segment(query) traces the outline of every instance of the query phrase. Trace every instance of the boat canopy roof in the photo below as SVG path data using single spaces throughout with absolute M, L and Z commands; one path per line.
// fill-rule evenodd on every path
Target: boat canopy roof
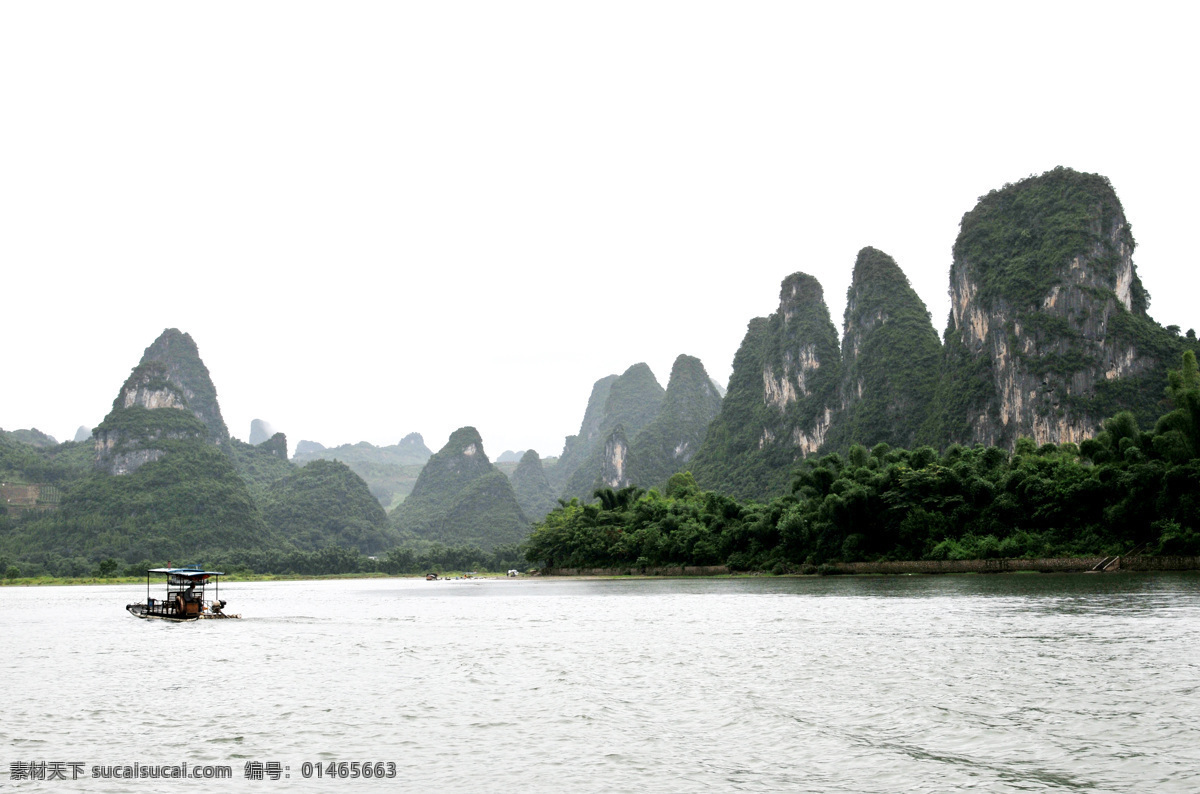
M 175 576 L 179 576 L 191 578 L 206 578 L 210 576 L 219 576 L 224 575 L 224 572 L 202 570 L 196 567 L 187 567 L 185 568 L 156 568 L 147 570 L 147 574 L 154 573 Z

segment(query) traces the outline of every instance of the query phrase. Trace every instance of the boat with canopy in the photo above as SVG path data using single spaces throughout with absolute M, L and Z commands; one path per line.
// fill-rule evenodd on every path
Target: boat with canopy
M 241 618 L 236 614 L 225 613 L 226 602 L 219 599 L 219 578 L 223 572 L 201 570 L 198 566 L 183 567 L 152 568 L 147 570 L 147 594 L 145 603 L 128 604 L 126 608 L 132 615 L 144 619 L 159 619 L 179 622 L 206 619 L 220 619 Z M 162 599 L 151 598 L 150 583 L 153 575 L 166 576 L 166 597 Z M 211 580 L 213 587 L 213 599 L 205 599 L 206 589 Z

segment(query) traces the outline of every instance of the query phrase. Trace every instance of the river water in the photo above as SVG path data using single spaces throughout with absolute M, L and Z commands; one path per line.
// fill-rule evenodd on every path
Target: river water
M 1200 574 L 774 578 L 703 580 L 507 580 L 430 582 L 406 579 L 225 584 L 220 593 L 244 619 L 178 624 L 133 619 L 122 607 L 145 598 L 145 586 L 0 588 L 0 790 L 107 791 L 424 790 L 454 788 L 580 792 L 701 790 L 851 792 L 944 791 L 1200 792 Z M 178 764 L 230 766 L 230 780 L 188 781 L 92 779 L 92 767 Z M 393 779 L 317 779 L 314 766 L 344 761 L 394 763 Z M 13 763 L 79 763 L 77 780 L 34 782 L 12 780 Z M 280 780 L 247 780 L 246 765 L 278 763 Z

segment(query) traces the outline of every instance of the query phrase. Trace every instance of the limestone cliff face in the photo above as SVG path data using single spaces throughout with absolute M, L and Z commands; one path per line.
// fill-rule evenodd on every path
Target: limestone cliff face
M 181 387 L 169 378 L 167 365 L 157 360 L 142 361 L 127 379 L 106 418 L 93 432 L 96 466 L 112 475 L 131 473 L 147 463 L 158 460 L 165 454 L 169 442 L 204 440 L 208 435 L 208 429 L 189 409 L 188 402 Z
M 785 492 L 792 464 L 822 448 L 839 404 L 840 360 L 837 333 L 831 321 L 820 284 L 808 274 L 796 273 L 782 281 L 779 309 L 768 318 L 753 319 L 735 359 L 728 391 L 691 469 L 700 485 L 744 498 L 760 498 Z
M 189 409 L 207 427 L 209 440 L 219 444 L 228 440 L 229 434 L 220 410 L 214 385 L 207 369 L 200 357 L 197 346 L 189 334 L 171 328 L 164 331 L 144 352 L 142 363 L 159 362 L 165 367 L 164 377 L 181 392 Z
M 895 261 L 884 252 L 868 247 L 858 252 L 844 315 L 839 405 L 825 447 L 832 451 L 845 451 L 852 443 L 872 447 L 880 442 L 912 449 L 935 403 L 943 350 L 926 308 Z
M 122 386 L 110 412 L 93 433 L 97 467 L 112 474 L 125 474 L 162 457 L 171 442 L 199 439 L 218 445 L 228 446 L 229 435 L 216 400 L 216 391 L 192 337 L 175 329 L 167 329 L 146 349 L 140 362 Z
M 1012 446 L 1018 437 L 1030 437 L 1038 443 L 1076 442 L 1091 436 L 1113 409 L 1137 409 L 1138 404 L 1152 403 L 1162 389 L 1149 383 L 1165 365 L 1160 352 L 1171 344 L 1147 314 L 1148 299 L 1133 262 L 1134 241 L 1119 200 L 1106 178 L 1059 168 L 988 194 L 962 221 L 950 275 L 951 313 L 945 337 L 947 370 L 942 395 L 946 413 L 939 435 L 949 441 Z M 1129 397 L 1145 388 L 1156 392 L 1154 396 Z
M 603 486 L 618 489 L 631 484 L 629 459 L 630 455 L 630 444 L 626 436 L 623 426 L 618 425 L 609 435 L 604 444 L 597 487 Z

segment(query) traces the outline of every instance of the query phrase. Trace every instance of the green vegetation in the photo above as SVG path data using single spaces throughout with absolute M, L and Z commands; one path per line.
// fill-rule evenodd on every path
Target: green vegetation
M 181 559 L 185 555 L 198 555 L 231 549 L 265 546 L 278 542 L 268 531 L 246 487 L 227 456 L 219 449 L 201 441 L 165 441 L 160 444 L 167 454 L 127 475 L 113 476 L 97 471 L 64 482 L 63 494 L 58 511 L 25 515 L 11 521 L 11 528 L 0 535 L 0 553 L 25 562 L 27 567 L 70 576 L 91 570 L 99 560 Z M 172 409 L 158 409 L 169 413 L 183 413 Z
M 1171 408 L 1148 433 L 1139 430 L 1135 417 L 1127 411 L 1105 422 L 1103 431 L 1076 447 L 1070 444 L 1037 446 L 1028 439 L 1018 440 L 1014 454 L 998 447 L 951 447 L 941 454 L 929 446 L 910 450 L 852 445 L 844 458 L 836 453 L 805 461 L 795 472 L 792 494 L 766 503 L 740 502 L 712 491 L 702 491 L 688 472 L 673 476 L 663 493 L 632 488 L 598 493 L 600 504 L 567 503 L 536 524 L 527 550 L 530 561 L 552 567 L 590 567 L 727 564 L 734 570 L 800 570 L 832 561 L 1030 557 L 1124 553 L 1140 545 L 1157 554 L 1200 554 L 1200 379 L 1194 354 L 1188 350 L 1170 376 L 1168 398 Z
M 82 477 L 91 471 L 94 454 L 94 445 L 90 442 L 66 442 L 53 447 L 36 447 L 0 433 L 0 481 L 7 482 L 64 484 Z
M 40 431 L 35 428 L 29 429 L 20 429 L 12 431 L 5 431 L 0 427 L 0 439 L 7 439 L 16 442 L 42 448 L 47 448 L 57 446 L 58 442 L 51 436 Z
M 1019 309 L 1035 308 L 1058 280 L 1063 268 L 1077 255 L 1093 258 L 1093 267 L 1102 268 L 1106 263 L 1110 272 L 1096 275 L 1113 284 L 1116 280 L 1115 268 L 1121 246 L 1132 252 L 1134 240 L 1120 203 L 1107 177 L 1084 173 L 1061 167 L 990 192 L 962 220 L 960 234 L 954 246 L 955 269 L 966 266 L 979 278 L 977 300 L 985 307 L 1000 299 Z M 1135 274 L 1132 287 L 1133 312 L 1144 315 L 1149 298 Z
M 374 554 L 397 545 L 400 536 L 388 525 L 386 514 L 370 493 L 365 483 L 344 464 L 333 461 L 314 461 L 272 484 L 266 491 L 261 501 L 262 512 L 267 525 L 278 537 L 286 538 L 299 549 L 314 551 L 327 546 L 358 550 L 365 554 Z
M 138 404 L 125 408 L 114 409 L 96 429 L 115 442 L 111 450 L 115 454 L 138 449 L 160 448 L 159 441 L 190 439 L 203 439 L 209 434 L 205 424 L 187 410 L 172 408 L 148 409 Z
M 845 452 L 852 443 L 886 443 L 893 446 L 913 446 L 934 405 L 943 352 L 927 309 L 893 258 L 869 246 L 859 252 L 848 291 L 844 322 L 842 378 L 840 388 L 842 410 L 832 427 L 822 450 Z
M 1118 198 L 1106 178 L 1061 167 L 988 193 L 962 220 L 950 276 L 957 307 L 961 328 L 955 329 L 953 315 L 945 334 L 945 359 L 934 412 L 917 438 L 932 445 L 983 440 L 1011 447 L 1018 435 L 1032 434 L 1034 421 L 1062 422 L 1075 428 L 1096 426 L 1104 416 L 1131 409 L 1140 422 L 1149 425 L 1162 410 L 1159 386 L 1172 362 L 1195 343 L 1158 326 L 1147 314 L 1149 299 L 1131 258 L 1135 243 Z
M 486 550 L 503 544 L 519 542 L 528 535 L 529 522 L 522 513 L 508 478 L 487 460 L 479 433 L 472 427 L 463 427 L 452 434 L 446 445 L 426 463 L 410 496 L 392 513 L 392 524 L 407 544 L 416 546 L 436 542 L 452 545 L 474 544 Z
M 623 428 L 626 436 L 632 438 L 658 415 L 666 394 L 646 363 L 638 363 L 628 368 L 624 373 L 609 384 L 603 410 L 596 414 L 590 401 L 584 423 L 585 429 L 590 433 L 592 426 L 596 431 L 587 452 L 573 471 L 563 472 L 566 476 L 562 493 L 568 497 L 584 497 L 590 495 L 602 470 L 605 442 L 617 427 Z M 572 445 L 570 462 L 566 453 L 560 461 L 559 468 L 565 460 L 569 466 L 577 458 Z M 602 387 L 599 381 L 593 391 L 593 398 Z
M 662 404 L 657 416 L 634 437 L 630 447 L 628 476 L 632 482 L 645 487 L 665 485 L 669 477 L 684 468 L 701 447 L 710 424 L 720 411 L 721 397 L 700 360 L 689 355 L 680 355 L 675 360 Z
M 540 458 L 535 450 L 527 450 L 520 460 L 510 478 L 511 484 L 522 513 L 530 520 L 540 520 L 558 504 L 554 491 L 547 478 Z
M 236 439 L 231 439 L 230 448 L 231 458 L 239 476 L 244 480 L 249 491 L 257 503 L 261 503 L 271 486 L 295 472 L 297 467 L 284 457 L 274 454 L 272 450 L 261 445 L 251 445 Z
M 575 472 L 589 456 L 597 443 L 602 443 L 601 427 L 605 410 L 605 406 L 613 384 L 617 379 L 618 375 L 609 375 L 595 382 L 589 397 L 579 434 L 569 436 L 565 439 L 564 450 L 554 471 L 548 475 L 552 486 L 560 493 L 566 482 L 567 478 Z

